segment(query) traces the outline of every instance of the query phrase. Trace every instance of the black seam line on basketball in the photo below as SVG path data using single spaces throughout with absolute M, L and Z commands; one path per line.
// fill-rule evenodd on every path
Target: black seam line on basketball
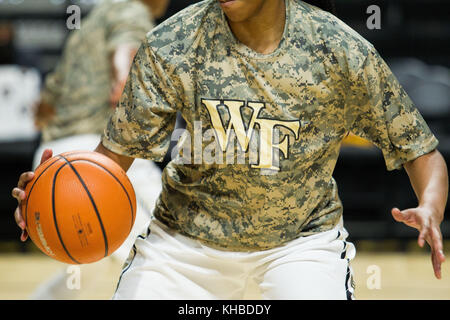
M 85 159 L 77 159 L 75 160 L 68 161 L 72 163 L 74 162 L 78 162 L 82 161 L 87 162 L 94 164 L 103 169 L 111 175 L 119 184 L 121 186 L 127 197 L 131 208 L 131 212 L 132 220 L 130 221 L 134 221 L 133 206 L 131 199 L 126 189 L 117 177 L 107 169 L 101 165 L 95 162 Z M 130 233 L 134 224 L 134 223 L 132 223 L 130 229 Z
M 84 181 L 70 161 L 65 158 L 66 157 L 62 156 L 63 158 L 68 164 L 77 176 L 82 185 L 86 192 L 93 206 L 97 216 L 102 231 L 105 244 L 105 254 L 104 258 L 108 256 L 108 241 L 105 229 L 102 220 L 98 211 L 98 209 L 92 196 Z
M 91 151 L 87 151 L 79 150 L 80 151 L 66 152 L 65 151 L 64 155 L 60 155 L 61 157 L 65 157 L 79 155 L 81 154 L 92 153 Z
M 73 152 L 68 152 L 64 153 L 64 157 L 69 156 L 80 154 L 87 153 L 91 152 L 89 151 L 75 151 Z
M 83 161 L 91 163 L 103 169 L 111 175 L 119 184 L 121 186 L 127 197 L 130 205 L 131 211 L 132 221 L 134 220 L 133 207 L 133 205 L 130 197 L 126 189 L 117 177 L 107 169 L 101 165 L 95 162 L 85 159 L 75 159 L 77 160 L 73 160 L 69 161 L 70 163 Z M 130 232 L 131 232 L 133 225 L 133 223 L 130 228 Z
M 55 203 L 55 191 L 56 179 L 61 169 L 67 165 L 67 163 L 61 165 L 56 172 L 53 178 L 52 189 L 52 207 L 53 217 L 55 228 L 61 244 L 64 250 L 68 256 L 71 260 L 78 264 L 81 264 L 76 259 L 72 257 L 65 245 L 61 235 L 59 229 L 56 216 Z
M 27 196 L 25 207 L 25 215 L 26 229 L 28 226 L 28 200 L 35 185 L 44 172 L 54 164 L 60 159 L 61 159 L 61 156 L 58 156 L 58 158 L 44 169 L 39 175 L 33 183 Z

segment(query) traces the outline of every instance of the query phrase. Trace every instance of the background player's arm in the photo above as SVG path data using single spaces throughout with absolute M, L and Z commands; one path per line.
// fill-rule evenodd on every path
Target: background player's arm
M 111 80 L 112 86 L 110 96 L 110 103 L 112 108 L 116 107 L 121 95 L 133 60 L 142 40 L 144 40 L 146 33 L 154 27 L 154 19 L 156 18 L 152 11 L 148 11 L 146 7 L 157 0 L 147 1 L 142 1 L 147 6 L 143 6 L 140 2 L 130 2 L 124 5 L 117 3 L 116 9 L 109 12 L 106 16 L 106 27 L 107 33 L 106 38 L 108 54 L 111 67 Z
M 113 74 L 112 76 L 113 80 L 112 83 L 112 87 L 110 99 L 111 106 L 114 108 L 117 104 L 123 91 L 129 72 L 132 62 L 135 56 L 138 49 L 135 45 L 125 44 L 118 46 L 111 55 L 111 62 Z
M 392 215 L 396 221 L 402 222 L 411 227 L 418 229 L 420 233 L 418 240 L 419 246 L 423 247 L 425 241 L 430 245 L 432 253 L 432 262 L 435 275 L 439 280 L 441 277 L 441 265 L 445 258 L 443 252 L 442 236 L 440 228 L 440 225 L 444 217 L 444 213 L 448 196 L 448 173 L 446 163 L 439 151 L 435 150 L 425 155 L 421 156 L 414 160 L 404 164 L 404 167 L 408 174 L 412 186 L 418 199 L 418 207 L 404 210 L 401 211 L 397 208 L 392 209 Z
M 47 76 L 45 80 L 45 84 L 41 92 L 40 96 L 40 100 L 34 107 L 34 116 L 35 124 L 38 129 L 43 129 L 52 119 L 55 116 L 56 112 L 55 106 L 60 98 L 61 94 L 61 90 L 63 86 L 64 80 L 64 73 L 61 62 L 56 67 L 54 71 Z
M 34 108 L 34 114 L 35 126 L 39 129 L 43 129 L 47 124 L 55 115 L 56 112 L 54 106 L 46 102 L 42 99 L 41 100 Z

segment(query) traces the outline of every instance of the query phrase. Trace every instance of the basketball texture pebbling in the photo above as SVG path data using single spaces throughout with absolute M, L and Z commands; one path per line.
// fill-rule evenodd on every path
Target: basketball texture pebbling
M 47 255 L 59 261 L 70 264 L 84 264 L 96 262 L 112 254 L 126 239 L 130 233 L 135 220 L 136 210 L 136 199 L 133 187 L 124 170 L 113 160 L 99 153 L 87 151 L 73 151 L 56 155 L 40 165 L 35 171 L 34 177 L 27 185 L 25 190 L 27 197 L 22 203 L 22 214 L 26 224 L 27 231 L 31 239 L 38 248 Z

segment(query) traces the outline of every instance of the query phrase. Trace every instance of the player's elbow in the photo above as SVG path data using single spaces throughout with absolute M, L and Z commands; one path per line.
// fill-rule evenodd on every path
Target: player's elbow
M 437 148 L 435 149 L 430 152 L 420 156 L 413 160 L 409 161 L 404 164 L 405 169 L 412 169 L 416 167 L 426 168 L 426 167 L 430 166 L 435 167 L 437 166 L 442 167 L 442 166 L 446 167 L 446 164 L 444 158 Z

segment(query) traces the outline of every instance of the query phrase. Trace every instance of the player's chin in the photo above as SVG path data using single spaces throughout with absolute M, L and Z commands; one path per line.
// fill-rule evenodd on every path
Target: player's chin
M 222 9 L 229 20 L 236 22 L 242 21 L 246 19 L 244 7 L 246 3 L 242 0 L 217 0 Z

